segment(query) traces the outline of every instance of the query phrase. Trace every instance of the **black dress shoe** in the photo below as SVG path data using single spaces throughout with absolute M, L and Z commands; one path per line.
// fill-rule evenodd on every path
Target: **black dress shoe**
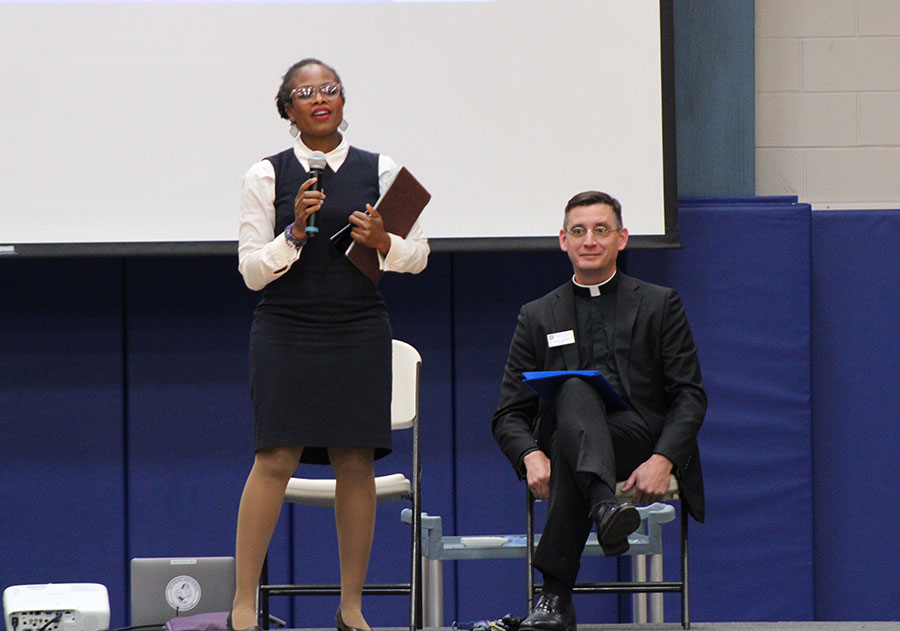
M 596 508 L 593 517 L 597 530 L 597 536 L 605 556 L 614 556 L 623 554 L 629 550 L 628 536 L 639 528 L 641 520 L 637 509 L 629 503 L 604 502 Z
M 250 627 L 244 629 L 236 630 L 233 625 L 232 616 L 230 610 L 226 618 L 226 627 L 228 631 L 260 631 L 260 627 L 258 625 Z
M 562 601 L 559 596 L 552 594 L 541 594 L 531 612 L 519 625 L 519 631 L 576 631 L 576 617 L 574 607 L 571 601 Z
M 362 629 L 350 626 L 344 623 L 341 612 L 340 606 L 339 606 L 336 613 L 335 618 L 335 624 L 337 631 L 372 631 L 368 629 Z

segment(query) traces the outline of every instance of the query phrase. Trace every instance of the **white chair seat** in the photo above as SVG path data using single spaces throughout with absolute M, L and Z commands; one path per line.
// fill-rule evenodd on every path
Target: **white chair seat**
M 285 501 L 302 504 L 329 507 L 333 507 L 336 483 L 335 479 L 318 479 L 292 478 L 288 483 L 284 497 Z M 376 497 L 378 502 L 389 501 L 398 501 L 411 498 L 411 482 L 402 472 L 388 475 L 375 477 Z

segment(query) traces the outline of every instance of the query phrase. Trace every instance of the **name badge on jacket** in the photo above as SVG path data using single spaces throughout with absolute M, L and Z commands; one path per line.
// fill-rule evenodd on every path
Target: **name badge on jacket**
M 569 330 L 548 334 L 547 337 L 548 347 L 553 347 L 566 345 L 575 343 L 574 330 Z

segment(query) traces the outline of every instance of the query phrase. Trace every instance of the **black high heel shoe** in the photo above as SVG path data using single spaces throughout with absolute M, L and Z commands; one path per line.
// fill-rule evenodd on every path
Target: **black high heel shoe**
M 341 609 L 339 605 L 335 617 L 335 624 L 337 631 L 372 631 L 369 629 L 362 629 L 350 626 L 345 624 L 342 618 Z
M 232 618 L 232 614 L 229 610 L 226 620 L 226 625 L 227 631 L 260 631 L 260 627 L 257 625 L 243 629 L 235 629 L 233 625 Z

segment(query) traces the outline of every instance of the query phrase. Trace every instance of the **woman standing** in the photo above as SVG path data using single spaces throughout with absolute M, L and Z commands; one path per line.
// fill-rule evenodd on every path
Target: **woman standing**
M 291 66 L 284 76 L 276 98 L 279 114 L 290 122 L 295 146 L 253 165 L 243 179 L 239 241 L 239 269 L 249 289 L 265 291 L 255 311 L 250 336 L 251 395 L 254 411 L 255 459 L 241 498 L 236 537 L 236 592 L 228 627 L 236 630 L 257 625 L 256 592 L 262 564 L 280 512 L 286 485 L 300 462 L 332 465 L 337 483 L 335 505 L 342 597 L 334 620 L 339 631 L 369 628 L 361 611 L 362 592 L 373 538 L 376 505 L 373 460 L 390 453 L 391 331 L 385 306 L 374 284 L 329 243 L 328 237 L 350 221 L 354 243 L 377 249 L 383 270 L 418 273 L 426 266 L 429 247 L 417 223 L 405 239 L 385 231 L 380 216 L 372 207 L 400 170 L 390 158 L 351 147 L 343 137 L 345 93 L 337 71 L 317 59 L 305 59 Z M 312 191 L 308 158 L 314 150 L 325 154 L 327 164 Z M 307 217 L 316 212 L 320 236 L 306 238 Z

